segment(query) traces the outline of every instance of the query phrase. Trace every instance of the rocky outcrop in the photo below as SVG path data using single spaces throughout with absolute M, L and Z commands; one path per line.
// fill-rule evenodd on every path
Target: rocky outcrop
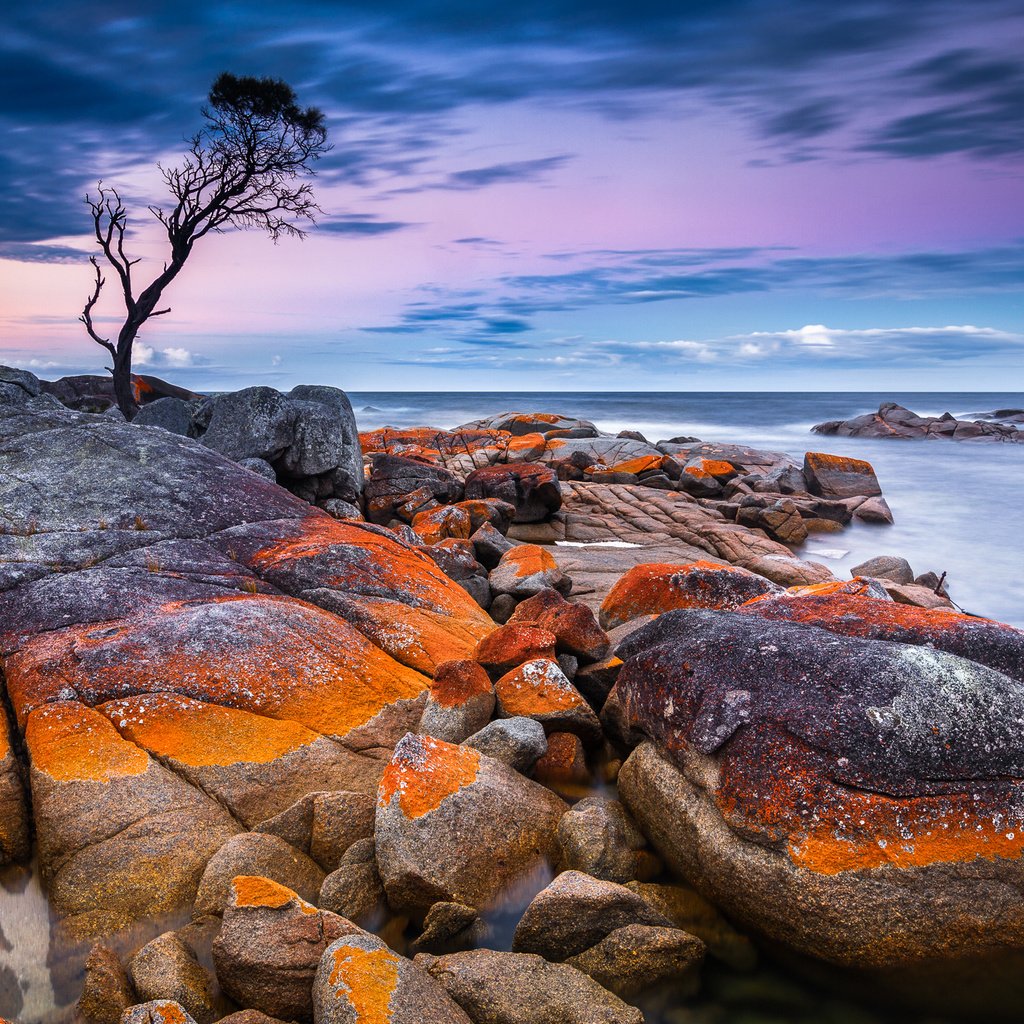
M 1015 415 L 1018 410 L 997 410 L 990 414 L 980 414 L 978 419 L 958 419 L 947 412 L 937 417 L 922 417 L 895 403 L 882 403 L 876 413 L 869 413 L 846 420 L 829 421 L 815 425 L 812 429 L 817 434 L 856 437 L 910 439 L 939 439 L 966 440 L 978 442 L 1024 442 L 1024 433 L 1014 423 L 1023 421 Z M 1001 412 L 1009 415 L 1000 416 Z
M 623 766 L 618 779 L 623 799 L 666 861 L 738 922 L 795 951 L 850 968 L 871 969 L 891 983 L 902 973 L 940 984 L 949 965 L 991 972 L 1024 955 L 1024 915 L 1018 911 L 1024 878 L 1021 797 L 1024 757 L 1018 724 L 1024 714 L 1024 687 L 1004 673 L 943 651 L 884 640 L 854 638 L 806 624 L 728 612 L 678 611 L 663 615 L 619 645 L 624 664 L 616 688 L 630 724 L 648 737 Z M 784 604 L 785 598 L 766 598 L 749 606 Z M 986 981 L 990 996 L 1000 991 L 993 974 Z

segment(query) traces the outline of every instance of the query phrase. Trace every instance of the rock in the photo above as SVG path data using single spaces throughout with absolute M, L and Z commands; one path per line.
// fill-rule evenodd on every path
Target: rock
M 489 938 L 489 929 L 480 917 L 476 909 L 456 903 L 438 902 L 433 905 L 425 918 L 422 934 L 410 944 L 410 954 L 424 952 L 436 955 L 479 947 L 486 944 Z
M 466 500 L 458 503 L 457 507 L 469 514 L 471 522 L 471 530 L 474 535 L 486 526 L 503 535 L 507 532 L 513 521 L 516 511 L 515 506 L 510 503 L 497 498 L 472 499 L 467 496 Z
M 568 732 L 556 731 L 550 733 L 547 738 L 547 748 L 544 754 L 534 765 L 533 776 L 536 781 L 556 791 L 571 795 L 592 781 L 586 761 L 584 746 L 577 734 Z
M 675 999 L 684 998 L 695 993 L 699 987 L 699 972 L 705 956 L 705 944 L 697 937 L 675 928 L 638 925 L 628 925 L 612 932 L 591 948 L 570 958 L 567 963 L 587 974 L 607 989 L 624 998 L 642 995 L 659 985 L 670 984 Z
M 461 500 L 463 493 L 463 483 L 454 473 L 444 468 L 414 459 L 391 455 L 378 454 L 372 457 L 370 474 L 365 487 L 365 498 L 367 518 L 372 522 L 385 524 L 393 518 L 397 507 L 413 492 L 425 491 L 442 504 L 449 504 Z
M 598 436 L 597 428 L 589 421 L 562 416 L 557 414 L 506 412 L 483 420 L 473 421 L 455 429 L 459 431 L 478 429 L 508 432 L 513 437 L 564 430 L 581 431 L 592 437 Z
M 499 677 L 514 668 L 528 661 L 541 658 L 553 661 L 556 657 L 557 637 L 547 629 L 510 623 L 495 630 L 477 645 L 476 659 L 492 677 Z
M 596 715 L 565 675 L 555 661 L 543 657 L 525 662 L 499 678 L 494 687 L 499 716 L 504 717 L 529 717 L 541 723 L 548 734 L 555 732 L 572 732 L 590 745 L 596 745 L 601 739 L 601 727 Z
M 485 950 L 454 953 L 435 958 L 421 953 L 416 962 L 441 983 L 457 1003 L 465 1009 L 475 1024 L 644 1024 L 641 1011 L 624 1003 L 584 973 L 566 965 L 550 963 L 536 955 Z
M 475 1024 L 436 980 L 411 962 L 393 952 L 376 936 L 362 935 L 339 939 L 331 944 L 325 952 L 313 985 L 313 1005 L 316 1024 L 377 1024 Z
M 125 1010 L 120 1019 L 120 1024 L 197 1024 L 194 1018 L 176 1001 L 161 999 L 133 1006 Z
M 679 884 L 658 884 L 650 882 L 627 882 L 626 887 L 640 896 L 656 911 L 671 921 L 675 927 L 698 937 L 704 942 L 710 954 L 736 971 L 749 972 L 757 965 L 757 950 L 748 936 L 736 930 L 711 903 L 690 887 Z
M 273 483 L 277 483 L 277 475 L 272 465 L 264 459 L 252 457 L 238 460 L 238 464 L 242 467 Z
M 610 656 L 597 663 L 582 666 L 574 677 L 574 685 L 595 711 L 600 713 L 615 682 L 622 663 L 618 657 Z
M 517 598 L 529 597 L 544 589 L 554 589 L 566 595 L 572 587 L 571 580 L 562 573 L 552 555 L 542 547 L 534 544 L 520 544 L 504 554 L 496 567 L 491 571 L 489 579 L 492 590 L 497 594 L 510 594 Z
M 213 999 L 211 979 L 192 953 L 172 932 L 166 932 L 146 944 L 132 958 L 129 965 L 133 985 L 140 998 L 147 1001 L 164 1000 L 175 1001 L 200 1024 L 211 1024 L 218 1016 Z
M 556 475 L 550 467 L 531 463 L 492 465 L 475 470 L 467 476 L 465 483 L 465 495 L 467 499 L 497 499 L 514 507 L 513 521 L 520 523 L 541 522 L 561 508 L 562 498 Z
M 310 847 L 310 857 L 326 871 L 333 871 L 339 865 L 344 854 L 355 843 L 373 835 L 375 816 L 375 798 L 367 794 L 348 792 L 326 792 L 314 795 L 313 814 Z M 314 901 L 315 895 L 310 897 L 310 902 Z
M 161 398 L 142 406 L 132 420 L 136 425 L 155 426 L 183 436 L 189 436 L 193 406 L 179 398 L 169 396 Z
M 847 967 L 878 971 L 891 981 L 905 969 L 940 985 L 950 965 L 967 958 L 991 979 L 988 994 L 1000 992 L 996 968 L 1011 950 L 1024 951 L 1024 915 L 1007 909 L 1005 893 L 1021 886 L 1022 831 L 1016 810 L 1024 755 L 1016 723 L 1024 714 L 1024 685 L 980 664 L 923 647 L 842 636 L 817 627 L 735 613 L 673 611 L 631 636 L 620 652 L 626 661 L 616 686 L 632 723 L 651 739 L 634 750 L 618 775 L 622 799 L 668 864 L 742 926 L 803 954 Z
M 881 490 L 871 464 L 862 460 L 808 451 L 805 456 L 803 471 L 811 493 L 828 498 L 844 498 L 862 495 L 870 497 L 881 495 Z
M 828 567 L 820 563 L 775 555 L 763 555 L 755 558 L 745 560 L 743 567 L 782 587 L 789 587 L 835 581 L 835 577 Z
M 284 1023 L 259 1011 L 250 1009 L 236 1012 L 224 1017 L 220 1018 L 219 1024 L 284 1024 Z
M 509 886 L 555 854 L 555 828 L 566 807 L 559 798 L 502 764 L 469 747 L 454 746 L 432 738 L 408 734 L 399 744 L 381 780 L 375 836 L 378 868 L 391 906 L 398 911 L 422 915 L 437 901 L 456 902 L 478 908 L 489 904 Z M 454 835 L 472 836 L 472 843 L 453 842 Z M 476 855 L 480 847 L 490 851 L 487 860 Z
M 886 579 L 899 584 L 914 584 L 914 574 L 910 565 L 905 559 L 895 556 L 882 555 L 872 558 L 852 568 L 851 575 L 855 577 L 859 576 Z
M 885 580 L 883 585 L 892 600 L 899 603 L 929 609 L 953 609 L 952 602 L 944 595 L 936 594 L 932 588 L 910 584 L 899 584 Z
M 6 714 L 0 714 L 0 865 L 27 860 L 30 854 L 31 845 L 27 803 L 21 770 L 15 753 L 10 742 Z
M 507 551 L 511 550 L 515 545 L 510 541 L 490 523 L 485 523 L 476 530 L 470 538 L 473 545 L 476 559 L 488 569 L 493 569 Z
M 528 774 L 537 761 L 546 753 L 548 744 L 543 726 L 533 719 L 526 717 L 513 717 L 493 721 L 464 741 L 464 745 L 473 748 L 523 774 Z
M 949 412 L 937 417 L 922 417 L 895 403 L 882 403 L 876 413 L 870 413 L 843 421 L 831 421 L 815 425 L 812 429 L 815 433 L 857 437 L 912 438 L 946 438 L 1006 442 L 1019 442 L 1024 440 L 1024 433 L 1005 423 L 991 422 L 991 420 L 1008 419 L 992 414 L 980 414 L 981 418 L 976 420 L 956 420 Z
M 568 601 L 555 589 L 542 590 L 518 604 L 509 622 L 515 625 L 524 625 L 548 630 L 556 636 L 556 649 L 559 654 L 569 654 L 586 663 L 600 661 L 608 652 L 610 645 L 608 637 L 598 624 L 592 610 L 585 605 Z
M 287 887 L 309 903 L 315 901 L 324 879 L 324 873 L 313 860 L 276 836 L 254 832 L 237 835 L 224 844 L 208 862 L 201 878 L 195 902 L 194 916 L 222 914 L 229 900 L 232 880 L 238 875 L 253 875 L 265 877 Z
M 489 607 L 489 612 L 492 618 L 496 623 L 505 624 L 514 612 L 517 605 L 517 601 L 512 595 L 506 594 L 500 594 L 493 597 L 492 601 Z
M 317 505 L 335 519 L 347 519 L 362 520 L 362 511 L 358 505 L 336 498 L 319 499 Z
M 856 507 L 854 517 L 865 522 L 874 523 L 893 524 L 894 520 L 893 514 L 884 498 L 878 496 L 869 498 Z
M 12 396 L 15 389 L 21 393 L 21 398 L 38 397 L 43 393 L 42 381 L 29 371 L 7 366 L 0 365 L 0 388 L 5 388 Z M 0 392 L 1 397 L 4 392 Z
M 270 880 L 252 876 L 240 876 L 232 881 L 231 897 L 224 913 L 221 931 L 213 945 L 213 955 L 217 978 L 223 990 L 239 1004 L 281 1019 L 309 1018 L 313 1011 L 311 988 L 322 955 L 331 942 L 343 936 L 357 934 L 362 931 L 350 921 L 326 910 L 319 910 L 299 898 L 294 892 Z
M 385 892 L 376 865 L 375 843 L 372 837 L 359 840 L 352 844 L 342 856 L 338 868 L 326 877 L 317 902 L 321 908 L 335 913 L 368 928 L 375 928 L 383 921 L 385 910 Z
M 463 660 L 442 663 L 438 666 L 420 724 L 419 732 L 452 743 L 460 743 L 481 729 L 490 721 L 495 705 L 494 688 L 485 670 L 476 661 Z
M 734 566 L 698 561 L 687 564 L 650 563 L 638 565 L 624 574 L 610 590 L 601 605 L 599 619 L 603 629 L 611 629 L 644 615 L 657 614 L 679 608 L 735 608 L 747 601 L 765 594 L 779 592 L 781 588 L 756 573 Z
M 514 951 L 536 953 L 551 961 L 563 961 L 594 946 L 613 931 L 631 924 L 671 927 L 671 922 L 656 911 L 638 895 L 618 884 L 597 879 L 578 871 L 564 871 L 535 897 L 521 917 L 514 934 L 513 947 Z
M 106 945 L 97 943 L 91 949 L 85 963 L 85 971 L 82 991 L 76 1006 L 77 1013 L 85 1024 L 118 1024 L 124 1011 L 137 1003 L 138 999 L 127 973 L 116 953 Z
M 471 520 L 469 514 L 457 505 L 449 505 L 417 513 L 412 522 L 412 528 L 424 544 L 435 544 L 446 539 L 469 539 L 471 532 Z
M 634 880 L 648 880 L 660 872 L 660 860 L 647 849 L 646 840 L 633 819 L 619 801 L 597 796 L 587 797 L 573 805 L 560 821 L 557 832 L 561 853 L 560 864 L 563 869 L 578 871 L 599 879 L 622 884 Z

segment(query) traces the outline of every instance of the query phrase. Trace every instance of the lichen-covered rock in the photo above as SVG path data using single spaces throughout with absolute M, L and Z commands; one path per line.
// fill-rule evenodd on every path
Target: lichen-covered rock
M 135 1005 L 125 1010 L 120 1019 L 120 1024 L 197 1024 L 194 1018 L 176 1001 L 160 999 L 142 1004 Z
M 548 743 L 543 726 L 534 719 L 523 717 L 494 720 L 464 741 L 464 745 L 471 747 L 523 774 L 527 774 L 546 752 Z
M 571 580 L 562 572 L 554 558 L 548 551 L 536 544 L 521 544 L 513 548 L 502 556 L 497 566 L 491 572 L 489 578 L 492 590 L 498 594 L 509 594 L 517 598 L 529 597 L 545 589 L 554 589 L 565 595 L 571 590 Z
M 555 854 L 555 828 L 567 806 L 551 792 L 470 747 L 453 745 L 428 737 L 409 734 L 399 743 L 384 773 L 379 791 L 375 837 L 378 868 L 392 908 L 422 916 L 434 902 L 445 901 L 481 908 L 490 904 L 508 887 Z M 487 859 L 479 856 L 480 848 L 490 851 Z
M 592 782 L 586 759 L 586 753 L 580 737 L 576 733 L 556 731 L 548 734 L 546 751 L 533 767 L 533 776 L 535 780 L 556 791 L 576 796 Z
M 862 495 L 867 497 L 880 496 L 882 492 L 871 464 L 863 460 L 815 452 L 806 452 L 803 471 L 811 493 L 828 498 L 845 498 Z
M 671 928 L 671 922 L 656 911 L 638 895 L 618 884 L 597 879 L 578 871 L 564 871 L 535 897 L 523 914 L 515 930 L 513 945 L 514 951 L 536 953 L 551 961 L 563 961 L 594 946 L 614 930 L 634 924 Z
M 475 556 L 478 562 L 488 569 L 493 569 L 498 563 L 503 555 L 516 545 L 509 540 L 491 524 L 485 523 L 471 535 L 470 540 L 473 545 Z
M 652 739 L 635 750 L 618 775 L 622 798 L 668 864 L 741 924 L 802 953 L 841 965 L 894 973 L 912 970 L 941 984 L 951 964 L 989 971 L 988 993 L 999 992 L 996 968 L 1024 956 L 1024 913 L 1016 896 L 1024 886 L 1021 785 L 1024 769 L 1020 724 L 1024 719 L 1024 686 L 1000 672 L 941 650 L 842 636 L 808 625 L 733 613 L 676 611 L 633 634 L 622 647 L 625 664 L 616 686 L 632 723 Z
M 592 610 L 584 604 L 567 601 L 556 589 L 543 590 L 519 603 L 508 623 L 515 625 L 526 625 L 549 630 L 556 636 L 556 652 L 569 654 L 586 663 L 600 661 L 608 652 L 610 645 L 609 637 L 598 624 Z
M 591 421 L 550 413 L 537 413 L 505 412 L 477 421 L 473 421 L 455 429 L 459 431 L 470 430 L 490 430 L 507 432 L 514 438 L 537 433 L 543 434 L 553 431 L 580 431 L 580 436 L 597 437 L 599 432 Z
M 420 732 L 451 743 L 460 743 L 483 727 L 490 721 L 495 705 L 494 689 L 489 677 L 477 661 L 459 660 L 442 663 L 436 670 L 419 728 Z
M 469 513 L 457 505 L 447 505 L 417 513 L 412 520 L 412 528 L 424 544 L 435 544 L 446 539 L 468 539 L 472 532 L 472 522 Z
M 502 676 L 494 685 L 498 711 L 502 717 L 528 717 L 540 722 L 549 735 L 554 732 L 568 732 L 576 734 L 588 744 L 597 744 L 601 738 L 600 722 L 593 710 L 575 688 L 555 661 L 541 658 L 525 662 Z
M 542 521 L 548 518 L 561 507 L 562 498 L 556 474 L 549 467 L 532 463 L 495 464 L 475 470 L 466 477 L 465 486 L 466 499 L 496 499 L 511 505 L 514 510 L 513 521 L 517 523 L 529 523 Z
M 705 956 L 705 944 L 697 937 L 675 928 L 633 924 L 619 928 L 611 932 L 592 947 L 570 958 L 566 962 L 587 974 L 607 989 L 624 998 L 640 995 L 659 985 L 671 985 L 673 996 L 678 999 L 694 994 L 699 986 L 699 972 Z
M 643 1024 L 644 1018 L 640 1010 L 628 1005 L 582 972 L 565 964 L 550 963 L 538 955 L 485 950 L 472 950 L 435 957 L 420 953 L 415 962 L 441 983 L 456 1002 L 466 1010 L 474 1024 Z
M 10 742 L 6 713 L 0 713 L 0 866 L 13 861 L 21 861 L 28 858 L 30 850 L 30 837 L 27 807 L 20 766 Z
M 239 1004 L 285 1020 L 308 1019 L 313 1011 L 311 988 L 322 954 L 332 941 L 343 936 L 361 934 L 361 930 L 350 921 L 326 910 L 319 910 L 276 882 L 255 876 L 239 876 L 232 881 L 230 898 L 224 913 L 221 930 L 213 945 L 213 955 L 217 978 L 223 990 Z
M 210 977 L 187 946 L 171 932 L 165 932 L 145 945 L 134 954 L 129 963 L 129 967 L 134 988 L 140 998 L 146 1001 L 169 1000 L 177 1002 L 200 1024 L 211 1024 L 218 1016 L 214 1003 Z
M 371 837 L 354 842 L 342 856 L 337 868 L 326 877 L 317 902 L 321 908 L 335 913 L 369 929 L 377 927 L 383 920 L 386 910 L 386 897 L 376 864 L 375 840 Z
M 459 1024 L 475 1024 L 437 981 L 410 961 L 392 951 L 375 935 L 345 937 L 332 943 L 324 954 L 313 985 L 314 1016 L 317 1024 Z
M 417 459 L 385 454 L 372 455 L 370 474 L 364 492 L 367 517 L 371 522 L 386 524 L 394 517 L 396 509 L 410 493 L 426 489 L 439 503 L 448 504 L 459 501 L 463 495 L 463 484 L 457 475 L 446 468 Z
M 527 661 L 543 658 L 554 661 L 556 657 L 557 637 L 549 630 L 533 626 L 527 626 L 509 623 L 493 631 L 478 644 L 475 653 L 476 659 L 492 678 L 497 678 Z
M 638 879 L 647 880 L 659 873 L 660 860 L 647 849 L 647 841 L 635 822 L 619 801 L 595 796 L 578 801 L 561 820 L 557 829 L 561 853 L 560 864 L 564 870 L 576 870 L 596 878 L 621 884 Z
M 687 564 L 648 563 L 637 566 L 625 573 L 613 586 L 601 604 L 600 622 L 603 629 L 611 629 L 644 615 L 659 614 L 679 608 L 703 608 L 730 609 L 762 595 L 779 592 L 781 588 L 762 576 L 735 566 L 699 561 Z
M 199 884 L 194 907 L 194 916 L 222 914 L 230 899 L 231 885 L 234 878 L 241 875 L 265 877 L 292 890 L 301 898 L 311 902 L 315 901 L 324 879 L 324 873 L 312 859 L 276 836 L 253 832 L 238 835 L 227 841 L 213 856 L 207 864 Z

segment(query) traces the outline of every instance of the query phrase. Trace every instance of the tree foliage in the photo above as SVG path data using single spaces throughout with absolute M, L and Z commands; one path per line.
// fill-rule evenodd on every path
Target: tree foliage
M 85 196 L 102 258 L 91 256 L 95 281 L 80 318 L 91 338 L 110 353 L 115 394 L 120 408 L 129 417 L 136 409 L 131 384 L 132 345 L 145 321 L 171 311 L 158 306 L 165 289 L 179 274 L 197 242 L 206 235 L 234 228 L 264 230 L 275 243 L 283 236 L 305 237 L 304 222 L 314 222 L 318 209 L 308 177 L 314 173 L 311 165 L 329 150 L 324 115 L 317 107 L 300 108 L 293 89 L 283 81 L 270 78 L 238 77 L 224 72 L 215 81 L 202 112 L 206 124 L 189 140 L 189 150 L 179 167 L 159 167 L 174 206 L 149 206 L 150 213 L 164 226 L 170 250 L 161 272 L 138 291 L 133 270 L 141 260 L 129 258 L 124 248 L 129 216 L 118 190 L 99 181 L 96 196 Z M 98 334 L 93 313 L 104 287 L 104 261 L 116 275 L 126 315 L 115 340 Z

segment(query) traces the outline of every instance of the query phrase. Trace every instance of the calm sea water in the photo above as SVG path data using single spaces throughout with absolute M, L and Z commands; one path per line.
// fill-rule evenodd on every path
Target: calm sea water
M 822 437 L 809 433 L 813 423 L 871 412 L 883 401 L 895 401 L 923 415 L 951 412 L 957 417 L 1003 408 L 1024 408 L 1024 393 L 917 393 L 895 392 L 841 393 L 436 393 L 351 393 L 360 428 L 423 425 L 447 427 L 508 410 L 553 412 L 589 419 L 604 431 L 639 430 L 652 441 L 682 435 L 780 450 L 801 457 L 806 450 L 830 451 L 871 461 L 896 521 L 894 527 L 854 525 L 839 533 L 814 536 L 798 553 L 842 572 L 878 553 L 907 557 L 916 573 L 945 571 L 952 598 L 966 610 L 1024 627 L 1024 445 L 986 444 L 945 441 L 904 441 Z

